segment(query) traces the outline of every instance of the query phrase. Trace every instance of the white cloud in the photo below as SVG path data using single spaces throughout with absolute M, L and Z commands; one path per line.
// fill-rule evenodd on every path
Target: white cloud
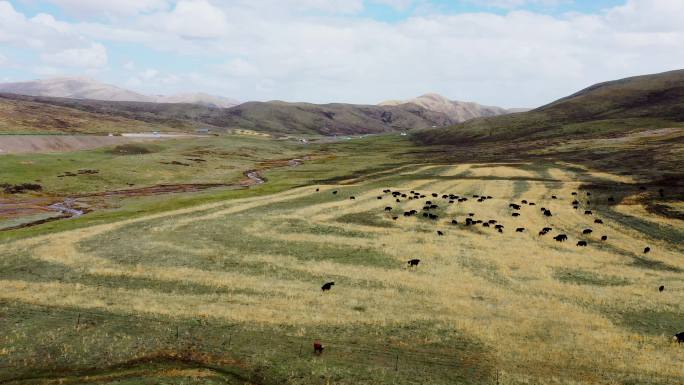
M 82 16 L 96 15 L 115 16 L 130 16 L 136 14 L 161 10 L 167 8 L 171 0 L 112 0 L 108 1 L 98 0 L 46 0 L 49 2 L 58 6 L 73 15 Z
M 432 90 L 457 99 L 467 99 L 506 106 L 533 106 L 545 103 L 599 81 L 681 67 L 684 59 L 684 2 L 679 0 L 628 0 L 625 5 L 593 14 L 574 13 L 555 16 L 513 10 L 505 14 L 479 13 L 444 15 L 430 11 L 396 23 L 377 22 L 358 14 L 365 4 L 359 0 L 182 0 L 164 7 L 152 9 L 127 18 L 66 23 L 45 15 L 28 20 L 13 9 L 9 3 L 0 0 L 0 41 L 33 49 L 44 55 L 45 66 L 59 69 L 74 64 L 74 56 L 89 58 L 90 65 L 106 66 L 107 52 L 92 47 L 114 42 L 148 50 L 151 54 L 140 67 L 154 67 L 155 75 L 149 76 L 139 67 L 124 65 L 118 78 L 128 79 L 126 85 L 152 93 L 172 93 L 182 91 L 202 91 L 236 97 L 240 99 L 276 99 L 316 101 L 375 102 L 389 98 L 407 98 Z M 184 66 L 167 66 L 164 61 L 154 62 L 154 54 L 160 52 L 177 59 L 182 65 L 189 57 L 194 68 L 191 73 L 172 69 Z M 559 0 L 496 0 L 499 6 L 515 7 L 533 2 L 551 5 Z M 410 0 L 369 0 L 399 7 L 413 5 Z
M 64 49 L 53 53 L 46 53 L 41 55 L 41 59 L 46 63 L 56 66 L 63 67 L 71 67 L 96 69 L 106 67 L 108 62 L 107 50 L 103 45 L 96 43 L 92 43 L 89 47 Z
M 514 9 L 532 5 L 550 7 L 557 6 L 561 4 L 574 2 L 572 0 L 460 0 L 460 1 L 477 5 L 495 8 L 510 9 Z
M 188 39 L 208 39 L 217 38 L 224 35 L 228 30 L 228 25 L 226 17 L 222 10 L 205 0 L 182 0 L 177 3 L 172 11 L 164 13 L 159 13 L 146 17 L 143 22 L 146 26 L 179 36 Z

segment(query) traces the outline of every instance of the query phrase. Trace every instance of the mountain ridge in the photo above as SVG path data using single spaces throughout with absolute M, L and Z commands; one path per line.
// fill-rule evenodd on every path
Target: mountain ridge
M 484 105 L 477 103 L 451 100 L 437 93 L 427 93 L 412 99 L 406 100 L 387 100 L 378 104 L 382 106 L 394 106 L 411 103 L 433 111 L 444 113 L 457 123 L 467 121 L 476 118 L 503 115 L 527 109 L 506 109 L 501 107 Z
M 55 78 L 18 82 L 0 83 L 0 92 L 39 97 L 52 97 L 76 99 L 124 102 L 178 103 L 189 103 L 218 108 L 229 108 L 239 104 L 239 101 L 221 96 L 212 95 L 200 92 L 194 93 L 182 93 L 171 95 L 148 95 L 129 90 L 121 87 L 105 83 L 86 77 L 57 77 Z

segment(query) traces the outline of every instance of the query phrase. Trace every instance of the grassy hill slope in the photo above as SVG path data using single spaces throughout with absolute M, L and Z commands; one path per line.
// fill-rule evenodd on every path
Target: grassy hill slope
M 74 134 L 79 133 L 139 132 L 144 131 L 176 131 L 185 127 L 185 123 L 179 122 L 180 126 L 174 127 L 160 122 L 131 119 L 124 116 L 119 116 L 108 114 L 103 114 L 56 104 L 50 104 L 19 98 L 14 95 L 0 94 L 0 133 L 53 133 L 57 134 L 66 133 Z
M 136 121 L 140 124 L 164 125 L 167 130 L 190 131 L 200 127 L 209 127 L 218 130 L 227 130 L 241 128 L 276 134 L 315 134 L 334 135 L 376 133 L 449 125 L 455 123 L 447 115 L 410 104 L 399 106 L 381 106 L 338 104 L 320 105 L 305 103 L 265 102 L 250 102 L 228 109 L 189 104 L 134 102 L 119 102 L 26 96 L 7 94 L 0 94 L 0 101 L 18 106 L 34 106 L 23 111 L 45 116 L 45 111 L 52 111 L 50 116 L 58 118 L 63 114 L 74 114 L 78 111 L 99 116 L 105 120 L 119 120 Z M 60 129 L 58 124 L 51 125 L 45 124 L 50 131 Z M 7 119 L 16 119 L 10 115 Z M 81 125 L 85 129 L 89 125 Z
M 659 128 L 684 126 L 684 69 L 657 74 L 635 77 L 597 84 L 572 95 L 528 112 L 488 118 L 480 118 L 439 130 L 426 130 L 418 133 L 413 137 L 419 142 L 425 144 L 455 144 L 468 142 L 503 139 L 508 140 L 522 139 L 527 140 L 569 137 L 576 138 L 609 137 L 627 132 L 639 131 Z

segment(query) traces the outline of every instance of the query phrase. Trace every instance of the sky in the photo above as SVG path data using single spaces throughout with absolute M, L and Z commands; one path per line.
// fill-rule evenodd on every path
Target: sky
M 0 0 L 0 82 L 67 76 L 84 76 L 147 94 L 170 94 L 182 92 L 204 92 L 243 100 L 282 100 L 320 103 L 337 102 L 374 104 L 387 99 L 408 99 L 431 91 L 453 99 L 507 107 L 537 107 L 598 82 L 684 68 L 684 0 L 115 0 Z

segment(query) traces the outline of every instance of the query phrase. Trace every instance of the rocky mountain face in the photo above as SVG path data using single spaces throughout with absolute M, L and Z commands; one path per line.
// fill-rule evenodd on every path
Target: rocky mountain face
M 482 105 L 472 102 L 452 101 L 438 94 L 430 93 L 418 97 L 413 99 L 402 101 L 394 100 L 386 101 L 379 104 L 382 106 L 395 106 L 407 104 L 414 104 L 432 111 L 443 113 L 456 123 L 463 122 L 475 118 L 496 116 L 516 112 L 521 112 L 525 109 L 508 110 L 500 107 Z

